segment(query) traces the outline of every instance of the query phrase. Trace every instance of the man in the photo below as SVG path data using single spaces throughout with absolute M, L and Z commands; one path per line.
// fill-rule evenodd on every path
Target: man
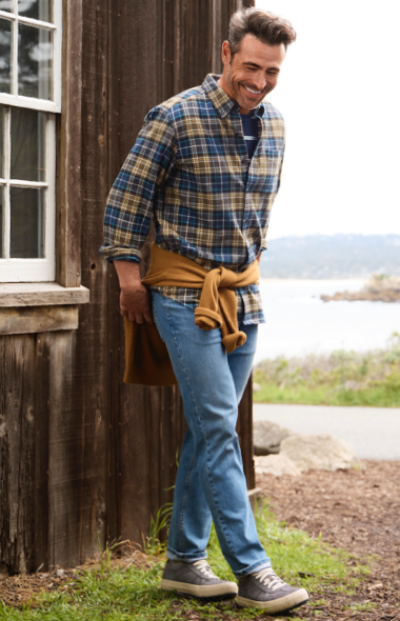
M 168 351 L 182 394 L 188 429 L 183 443 L 176 483 L 167 554 L 168 558 L 160 588 L 198 597 L 235 597 L 238 589 L 238 603 L 243 606 L 255 606 L 273 614 L 302 605 L 308 598 L 305 590 L 291 587 L 276 576 L 258 538 L 248 498 L 239 445 L 235 429 L 239 403 L 250 374 L 255 350 L 258 324 L 264 321 L 258 284 L 235 288 L 239 328 L 248 337 L 245 343 L 230 353 L 222 346 L 220 329 L 201 330 L 194 322 L 194 312 L 199 303 L 201 290 L 185 286 L 153 286 L 150 292 L 141 282 L 139 273 L 140 251 L 153 219 L 158 247 L 192 261 L 208 270 L 224 267 L 238 275 L 259 259 L 264 248 L 270 210 L 279 187 L 284 147 L 284 129 L 281 114 L 263 98 L 276 86 L 287 47 L 297 36 L 289 22 L 251 7 L 234 14 L 230 22 L 229 39 L 222 46 L 223 74 L 219 76 L 208 75 L 202 85 L 184 92 L 152 109 L 109 195 L 105 218 L 105 241 L 101 253 L 115 264 L 121 285 L 121 314 L 138 324 L 155 322 Z M 212 519 L 215 525 L 221 548 L 240 584 L 224 581 L 215 576 L 205 560 Z

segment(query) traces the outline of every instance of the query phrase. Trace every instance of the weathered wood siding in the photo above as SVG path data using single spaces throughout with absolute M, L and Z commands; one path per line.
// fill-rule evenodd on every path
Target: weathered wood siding
M 208 71 L 220 71 L 220 49 L 231 13 L 245 3 L 237 0 L 69 0 L 66 10 L 69 60 L 75 55 L 68 70 L 69 113 L 60 124 L 59 200 L 74 210 L 72 226 L 59 211 L 59 229 L 61 236 L 58 273 L 63 285 L 75 286 L 81 283 L 90 289 L 91 301 L 79 308 L 79 329 L 0 337 L 0 570 L 15 572 L 76 565 L 98 550 L 98 535 L 102 544 L 120 537 L 140 542 L 158 508 L 172 498 L 167 489 L 174 483 L 177 455 L 185 427 L 178 388 L 147 388 L 122 384 L 123 364 L 123 327 L 119 311 L 119 292 L 115 271 L 97 253 L 102 241 L 102 220 L 107 193 L 134 141 L 148 109 L 177 92 L 200 83 Z M 254 485 L 251 430 L 251 389 L 249 385 L 242 402 L 238 426 L 249 487 Z M 81 253 L 81 272 L 75 262 Z

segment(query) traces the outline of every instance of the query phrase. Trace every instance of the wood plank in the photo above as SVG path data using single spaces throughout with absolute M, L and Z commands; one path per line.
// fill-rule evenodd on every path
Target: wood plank
M 0 535 L 1 567 L 11 574 L 30 571 L 35 568 L 32 561 L 35 535 L 35 527 L 33 513 L 35 488 L 34 481 L 34 450 L 35 442 L 34 425 L 37 414 L 35 394 L 37 385 L 35 375 L 35 336 L 21 337 L 1 337 L 0 340 L 0 514 Z
M 30 307 L 8 308 L 0 308 L 0 335 L 7 335 L 37 333 L 50 331 L 69 330 L 77 330 L 79 323 L 79 314 L 77 306 L 49 306 L 47 307 Z
M 49 444 L 50 422 L 50 379 L 52 375 L 52 370 L 50 366 L 51 356 L 51 347 L 57 347 L 57 334 L 50 333 L 36 335 L 36 354 L 35 358 L 36 372 L 36 387 L 35 430 L 35 456 L 33 466 L 35 474 L 35 490 L 32 514 L 35 526 L 35 535 L 32 559 L 32 571 L 45 571 L 49 569 L 49 457 L 50 449 Z M 52 406 L 57 407 L 62 411 L 62 403 L 58 402 Z
M 90 364 L 87 357 L 87 350 L 78 346 L 78 332 L 50 334 L 44 335 L 49 358 L 49 366 L 51 370 L 49 390 L 49 460 L 48 473 L 49 511 L 48 542 L 49 568 L 59 565 L 63 567 L 80 564 L 88 556 L 92 556 L 97 546 L 96 529 L 101 533 L 99 505 L 103 506 L 104 502 L 98 496 L 97 486 L 101 481 L 103 469 L 101 460 L 104 455 L 104 442 L 97 443 L 98 438 L 97 429 L 104 433 L 101 421 L 95 416 L 98 407 L 96 377 L 96 367 Z
M 62 65 L 63 69 L 62 112 L 59 122 L 58 133 L 60 138 L 57 162 L 57 253 L 56 280 L 65 287 L 79 287 L 81 283 L 81 167 L 82 145 L 81 119 L 82 81 L 82 0 L 63 0 L 63 36 Z
M 108 192 L 119 167 L 117 152 L 120 138 L 118 134 L 118 108 L 114 103 L 119 97 L 118 67 L 115 67 L 115 56 L 109 52 L 113 49 L 119 64 L 126 61 L 119 56 L 118 34 L 114 29 L 119 20 L 120 4 L 118 0 L 88 0 L 83 3 L 82 100 L 82 185 L 81 189 L 83 218 L 82 223 L 82 284 L 91 290 L 91 303 L 81 308 L 80 329 L 77 334 L 75 373 L 78 377 L 74 391 L 79 413 L 72 406 L 68 413 L 72 425 L 81 430 L 82 467 L 77 486 L 79 501 L 76 521 L 79 525 L 79 558 L 93 555 L 98 547 L 98 537 L 102 546 L 118 537 L 118 462 L 119 404 L 122 398 L 121 388 L 111 393 L 114 375 L 118 372 L 122 334 L 114 331 L 115 317 L 121 319 L 118 306 L 118 292 L 113 284 L 114 270 L 98 253 L 102 241 L 104 208 Z
M 89 302 L 90 296 L 89 290 L 85 287 L 64 287 L 55 282 L 49 283 L 10 283 L 0 285 L 0 307 L 42 306 L 78 304 L 85 304 Z

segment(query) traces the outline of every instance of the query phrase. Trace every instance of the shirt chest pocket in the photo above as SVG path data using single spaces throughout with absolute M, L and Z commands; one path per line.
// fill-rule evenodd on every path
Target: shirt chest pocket
M 273 193 L 278 191 L 279 187 L 280 175 L 283 158 L 283 149 L 268 148 L 262 150 L 260 154 L 253 160 L 251 170 L 251 190 L 255 191 Z

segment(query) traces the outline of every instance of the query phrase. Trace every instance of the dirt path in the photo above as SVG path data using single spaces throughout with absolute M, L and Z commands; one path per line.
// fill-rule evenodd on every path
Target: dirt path
M 271 475 L 259 475 L 257 483 L 265 496 L 271 500 L 271 507 L 278 518 L 297 528 L 307 531 L 311 536 L 316 537 L 321 533 L 322 539 L 337 547 L 343 548 L 361 558 L 369 554 L 376 554 L 376 563 L 371 574 L 367 576 L 354 596 L 349 596 L 325 593 L 327 604 L 316 611 L 310 608 L 299 609 L 297 615 L 304 619 L 340 620 L 350 618 L 365 621 L 373 620 L 400 619 L 400 462 L 366 461 L 364 469 L 338 472 L 311 472 L 298 477 L 286 477 L 276 478 Z M 370 610 L 352 611 L 346 607 L 368 603 L 377 605 Z

